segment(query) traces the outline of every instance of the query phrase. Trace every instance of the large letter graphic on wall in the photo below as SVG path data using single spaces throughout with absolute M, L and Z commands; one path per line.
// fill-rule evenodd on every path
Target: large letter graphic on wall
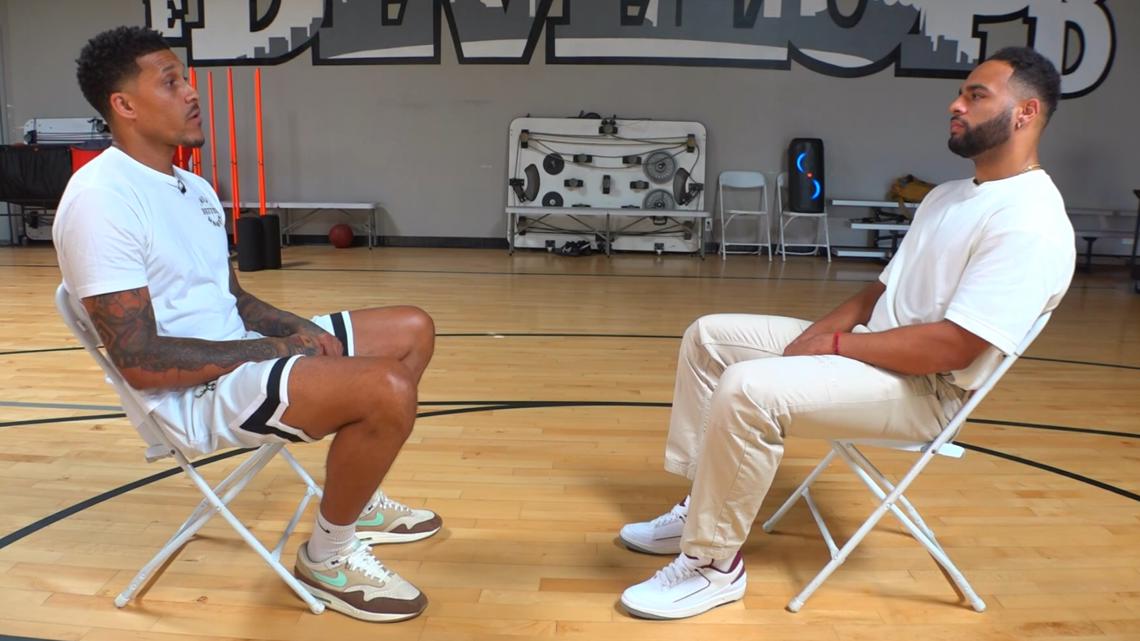
M 1115 26 L 1105 0 L 562 0 L 560 17 L 551 17 L 555 0 L 144 0 L 147 24 L 161 32 L 175 45 L 187 46 L 189 62 L 196 65 L 277 64 L 311 47 L 314 64 L 440 63 L 441 25 L 446 16 L 460 63 L 527 63 L 545 26 L 547 62 L 569 64 L 633 64 L 735 66 L 788 69 L 794 61 L 820 73 L 848 77 L 864 76 L 893 65 L 898 76 L 963 77 L 992 51 L 986 38 L 997 23 L 1005 39 L 1022 29 L 1025 44 L 1042 52 L 1062 68 L 1064 96 L 1077 97 L 1095 90 L 1111 70 L 1115 48 Z
M 784 29 L 780 3 L 761 0 L 580 0 L 564 0 L 562 18 L 550 18 L 547 27 L 547 61 L 551 63 L 616 63 L 763 67 L 780 69 L 789 67 L 788 35 Z
M 528 63 L 540 36 L 553 0 L 443 0 L 442 7 L 446 12 L 459 62 L 488 63 Z
M 320 26 L 325 12 L 324 0 L 144 0 L 148 27 L 157 29 L 174 44 L 186 46 L 188 63 L 195 66 L 257 64 L 277 64 L 290 59 L 308 47 Z
M 328 0 L 325 25 L 320 32 L 313 56 L 313 63 L 320 65 L 343 64 L 383 64 L 438 63 L 440 59 L 439 41 L 440 33 L 440 16 L 434 0 Z
M 993 53 L 988 47 L 979 25 L 987 23 L 1022 21 L 1028 25 L 1026 45 L 1031 46 L 1054 61 L 1063 74 L 1063 91 L 1066 97 L 1077 97 L 1094 90 L 1111 70 L 1115 45 L 1115 32 L 1112 18 L 1103 0 L 956 0 L 950 3 L 939 0 L 908 0 L 921 11 L 918 28 L 904 40 L 898 67 L 898 75 L 926 77 L 949 76 L 962 77 L 980 60 Z M 1066 52 L 1076 51 L 1075 60 L 1066 66 Z

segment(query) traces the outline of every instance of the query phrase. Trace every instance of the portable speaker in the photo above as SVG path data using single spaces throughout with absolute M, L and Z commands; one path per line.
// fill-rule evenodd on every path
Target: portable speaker
M 266 269 L 280 269 L 282 264 L 281 259 L 281 241 L 280 220 L 278 216 L 273 214 L 269 214 L 261 218 L 262 222 L 264 267 Z
M 237 253 L 238 257 L 238 271 L 258 271 L 265 268 L 263 225 L 260 216 L 239 216 L 237 223 L 238 235 Z
M 822 140 L 813 138 L 797 138 L 792 140 L 788 148 L 788 210 L 809 213 L 819 213 L 825 210 L 825 183 L 824 152 Z

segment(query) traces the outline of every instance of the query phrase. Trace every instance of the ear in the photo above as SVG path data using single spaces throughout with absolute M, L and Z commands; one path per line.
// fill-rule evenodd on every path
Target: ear
M 1026 100 L 1019 106 L 1015 115 L 1016 129 L 1022 129 L 1040 118 L 1042 113 L 1041 102 L 1038 98 L 1031 98 Z
M 115 113 L 118 118 L 125 120 L 136 120 L 138 116 L 131 96 L 124 92 L 120 91 L 114 92 L 110 95 L 110 102 L 111 110 Z

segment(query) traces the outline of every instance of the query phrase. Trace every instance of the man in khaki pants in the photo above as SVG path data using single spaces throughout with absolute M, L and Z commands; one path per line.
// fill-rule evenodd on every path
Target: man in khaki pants
M 691 495 L 656 520 L 623 526 L 620 537 L 632 550 L 677 556 L 655 576 L 624 591 L 621 603 L 635 616 L 666 619 L 690 617 L 743 597 L 747 579 L 740 551 L 772 482 L 788 436 L 828 439 L 875 438 L 919 442 L 932 440 L 961 406 L 968 390 L 979 387 L 1003 355 L 1012 352 L 1042 312 L 1055 308 L 1070 284 L 1075 258 L 1073 232 L 1060 194 L 1038 161 L 1038 142 L 1060 99 L 1060 78 L 1053 64 L 1029 48 L 1002 49 L 970 74 L 951 106 L 950 150 L 975 162 L 975 178 L 943 183 L 925 198 L 903 243 L 878 280 L 816 322 L 770 316 L 724 314 L 702 317 L 688 328 L 682 341 L 665 460 L 665 470 L 692 480 Z

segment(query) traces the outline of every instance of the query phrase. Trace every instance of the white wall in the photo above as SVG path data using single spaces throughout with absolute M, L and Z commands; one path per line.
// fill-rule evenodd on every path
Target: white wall
M 689 67 L 544 65 L 541 47 L 530 65 L 458 65 L 445 28 L 442 65 L 313 67 L 306 53 L 285 64 L 263 69 L 268 183 L 272 199 L 378 200 L 385 206 L 381 233 L 400 236 L 503 237 L 508 123 L 520 115 L 569 116 L 585 110 L 622 116 L 701 121 L 709 128 L 709 175 L 727 168 L 779 169 L 788 139 L 808 135 L 825 139 L 829 196 L 881 198 L 892 178 L 909 172 L 937 182 L 970 174 L 970 164 L 946 151 L 947 106 L 957 91 L 959 80 L 896 78 L 890 69 L 858 80 L 826 76 L 795 66 L 789 71 Z M 1115 1 L 1111 6 L 1118 36 L 1114 69 L 1100 88 L 1087 96 L 1064 101 L 1046 138 L 1041 159 L 1072 206 L 1135 209 L 1136 166 L 1140 165 L 1140 130 L 1131 123 L 1130 108 L 1140 97 L 1134 78 L 1140 62 L 1140 5 Z M 139 0 L 14 0 L 7 2 L 8 135 L 14 139 L 28 117 L 90 116 L 74 80 L 74 59 L 85 40 L 99 30 L 120 24 L 141 24 L 144 15 Z M 236 68 L 243 197 L 257 195 L 251 88 L 252 68 Z M 215 70 L 216 108 L 225 109 L 224 70 Z M 228 154 L 219 155 L 223 184 L 228 183 Z M 1108 240 L 1098 243 L 1098 252 L 1112 249 Z M 226 147 L 223 127 L 219 130 L 219 146 Z

